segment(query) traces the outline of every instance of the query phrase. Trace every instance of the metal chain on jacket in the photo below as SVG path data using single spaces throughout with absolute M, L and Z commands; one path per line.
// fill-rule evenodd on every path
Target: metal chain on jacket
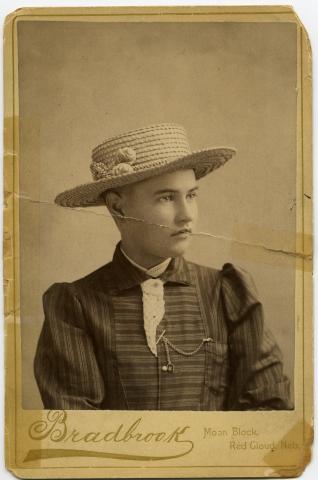
M 157 341 L 158 344 L 161 339 L 163 341 L 165 349 L 167 360 L 167 364 L 162 366 L 162 371 L 168 372 L 172 373 L 174 370 L 174 366 L 171 360 L 169 348 L 169 346 L 176 352 L 184 356 L 192 356 L 199 352 L 202 347 L 205 343 L 213 342 L 214 341 L 211 337 L 205 338 L 201 341 L 200 345 L 195 349 L 191 351 L 186 351 L 178 347 L 171 342 L 168 338 L 164 336 L 165 330 L 164 330 L 159 337 Z

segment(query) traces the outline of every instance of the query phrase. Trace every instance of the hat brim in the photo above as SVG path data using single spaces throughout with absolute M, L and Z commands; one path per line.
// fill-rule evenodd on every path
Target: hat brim
M 104 201 L 100 194 L 107 190 L 129 184 L 135 183 L 148 178 L 182 169 L 193 169 L 197 179 L 201 178 L 223 165 L 236 154 L 236 150 L 232 148 L 221 147 L 210 149 L 197 151 L 163 164 L 152 165 L 147 168 L 143 167 L 133 172 L 107 178 L 83 184 L 60 193 L 55 199 L 55 203 L 64 207 L 85 207 L 105 205 Z

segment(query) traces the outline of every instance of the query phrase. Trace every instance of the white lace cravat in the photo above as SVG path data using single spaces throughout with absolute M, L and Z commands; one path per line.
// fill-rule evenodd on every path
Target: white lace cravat
M 161 279 L 156 278 L 152 278 L 141 283 L 141 286 L 143 294 L 143 305 L 144 327 L 148 345 L 152 353 L 157 357 L 156 332 L 157 328 L 163 317 L 165 312 L 164 305 L 164 285 Z
M 163 318 L 165 310 L 164 307 L 164 289 L 162 280 L 156 277 L 160 276 L 167 268 L 171 260 L 171 258 L 166 259 L 161 263 L 149 269 L 144 268 L 131 259 L 121 247 L 122 253 L 130 263 L 153 278 L 147 280 L 141 283 L 141 287 L 143 295 L 143 305 L 144 327 L 148 346 L 152 353 L 157 357 L 156 333 L 157 327 Z

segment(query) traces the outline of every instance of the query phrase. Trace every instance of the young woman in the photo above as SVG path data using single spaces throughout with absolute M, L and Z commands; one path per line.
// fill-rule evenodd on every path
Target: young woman
M 195 231 L 195 224 L 198 212 L 197 200 L 198 180 L 222 165 L 234 155 L 235 151 L 229 148 L 214 148 L 192 153 L 183 127 L 173 124 L 159 124 L 136 130 L 108 139 L 93 150 L 91 167 L 93 181 L 57 195 L 56 203 L 65 207 L 91 206 L 105 203 L 112 215 L 121 234 L 121 240 L 116 247 L 112 261 L 86 276 L 71 283 L 55 283 L 43 295 L 45 319 L 35 358 L 35 374 L 45 408 L 58 409 L 207 410 L 245 410 L 290 409 L 289 381 L 283 373 L 282 356 L 274 338 L 264 324 L 262 306 L 252 288 L 248 276 L 230 264 L 225 264 L 220 271 L 186 261 L 183 256 Z

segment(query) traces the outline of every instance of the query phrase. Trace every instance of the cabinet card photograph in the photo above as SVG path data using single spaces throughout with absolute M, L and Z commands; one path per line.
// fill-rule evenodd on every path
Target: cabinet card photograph
M 96 7 L 92 8 L 35 8 L 18 10 L 7 17 L 5 27 L 5 199 L 4 259 L 5 273 L 7 467 L 20 478 L 88 478 L 286 476 L 298 476 L 309 462 L 312 433 L 311 286 L 311 61 L 308 36 L 291 7 Z

